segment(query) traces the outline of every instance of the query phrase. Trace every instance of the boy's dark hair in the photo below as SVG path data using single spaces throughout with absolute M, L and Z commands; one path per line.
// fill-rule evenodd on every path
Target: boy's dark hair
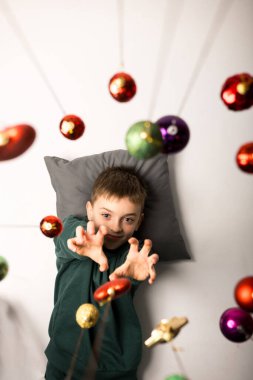
M 130 167 L 118 166 L 120 167 L 109 167 L 99 174 L 93 185 L 91 200 L 92 204 L 99 196 L 103 195 L 109 198 L 114 197 L 120 198 L 127 197 L 135 204 L 140 204 L 144 207 L 145 200 L 147 196 L 147 190 L 146 185 L 140 176 L 134 168 Z

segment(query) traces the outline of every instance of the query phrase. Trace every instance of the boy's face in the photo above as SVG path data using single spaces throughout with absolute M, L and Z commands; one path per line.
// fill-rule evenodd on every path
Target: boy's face
M 86 206 L 88 218 L 94 222 L 96 229 L 103 225 L 107 227 L 109 233 L 105 235 L 104 244 L 107 249 L 115 249 L 119 247 L 128 240 L 139 227 L 143 218 L 142 208 L 141 206 L 130 201 L 128 197 L 120 198 L 112 197 L 108 198 L 101 196 L 96 199 L 94 203 L 87 202 Z

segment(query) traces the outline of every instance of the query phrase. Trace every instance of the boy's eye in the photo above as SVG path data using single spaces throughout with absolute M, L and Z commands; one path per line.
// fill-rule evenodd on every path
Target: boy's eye
M 133 218 L 127 217 L 125 219 L 128 224 L 130 224 L 134 223 L 135 220 Z
M 102 216 L 107 219 L 110 217 L 110 214 L 106 213 L 103 213 Z

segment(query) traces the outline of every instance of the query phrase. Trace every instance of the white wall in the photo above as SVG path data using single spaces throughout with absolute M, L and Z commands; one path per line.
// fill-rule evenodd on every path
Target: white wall
M 130 125 L 148 117 L 150 103 L 155 92 L 155 107 L 152 120 L 168 114 L 178 114 L 188 84 L 220 2 L 216 0 L 197 0 L 171 1 L 159 0 L 125 0 L 125 33 L 124 42 L 125 68 L 136 80 L 139 92 L 130 103 L 119 104 L 110 97 L 107 90 L 107 84 L 111 76 L 119 70 L 118 23 L 116 1 L 89 0 L 57 1 L 10 0 L 9 3 L 28 42 L 67 113 L 73 113 L 82 117 L 87 129 L 81 139 L 73 142 L 66 139 L 59 133 L 58 125 L 63 114 L 22 44 L 20 31 L 16 36 L 0 3 L 0 89 L 1 111 L 0 121 L 2 127 L 25 122 L 33 125 L 37 132 L 37 139 L 31 148 L 18 158 L 0 163 L 1 183 L 0 239 L 1 243 L 0 254 L 9 261 L 10 273 L 0 284 L 0 380 L 26 379 L 35 380 L 43 378 L 45 363 L 43 351 L 48 341 L 47 328 L 53 302 L 53 288 L 56 271 L 53 242 L 41 234 L 38 226 L 41 219 L 46 215 L 55 213 L 55 198 L 42 156 L 53 155 L 69 159 L 109 150 L 124 148 L 124 136 Z M 168 158 L 172 184 L 178 216 L 193 258 L 192 262 L 158 263 L 158 281 L 151 287 L 146 284 L 136 297 L 136 303 L 143 327 L 143 341 L 148 337 L 153 327 L 163 318 L 185 315 L 190 321 L 175 341 L 175 345 L 184 348 L 180 356 L 189 378 L 193 380 L 252 379 L 252 341 L 236 344 L 228 341 L 219 331 L 219 317 L 226 308 L 236 306 L 233 296 L 234 286 L 240 278 L 252 274 L 253 267 L 252 248 L 253 244 L 252 175 L 241 172 L 235 164 L 235 154 L 241 145 L 253 139 L 253 109 L 237 112 L 228 111 L 219 98 L 220 88 L 227 77 L 240 72 L 253 73 L 252 39 L 253 35 L 253 2 L 249 0 L 227 1 L 227 12 L 220 29 L 216 28 L 211 38 L 212 44 L 181 113 L 191 129 L 191 139 L 184 151 Z M 181 371 L 169 345 L 160 345 L 149 351 L 145 348 L 139 379 L 148 380 L 163 380 L 169 374 Z M 162 70 L 158 82 L 154 82 L 158 66 Z M 163 41 L 163 53 L 159 56 L 159 43 Z M 162 31 L 166 19 L 166 36 Z

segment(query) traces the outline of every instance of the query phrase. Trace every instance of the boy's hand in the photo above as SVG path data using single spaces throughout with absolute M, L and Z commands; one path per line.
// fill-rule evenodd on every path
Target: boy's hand
M 86 256 L 90 258 L 99 264 L 99 268 L 101 272 L 102 272 L 108 269 L 108 261 L 104 253 L 102 248 L 104 241 L 104 237 L 108 232 L 106 226 L 100 226 L 97 232 L 95 232 L 95 227 L 94 222 L 90 221 L 87 224 L 87 230 L 86 232 L 82 226 L 78 226 L 76 229 L 76 237 L 67 240 L 67 244 L 69 249 L 78 254 L 82 256 Z
M 148 256 L 152 246 L 151 240 L 145 239 L 142 249 L 138 252 L 138 246 L 139 244 L 137 239 L 132 237 L 128 240 L 130 247 L 125 263 L 116 269 L 109 277 L 110 280 L 114 280 L 121 277 L 130 277 L 136 280 L 142 281 L 149 277 L 149 284 L 152 284 L 155 280 L 156 276 L 156 272 L 154 266 L 158 262 L 159 258 L 158 254 L 153 254 Z

